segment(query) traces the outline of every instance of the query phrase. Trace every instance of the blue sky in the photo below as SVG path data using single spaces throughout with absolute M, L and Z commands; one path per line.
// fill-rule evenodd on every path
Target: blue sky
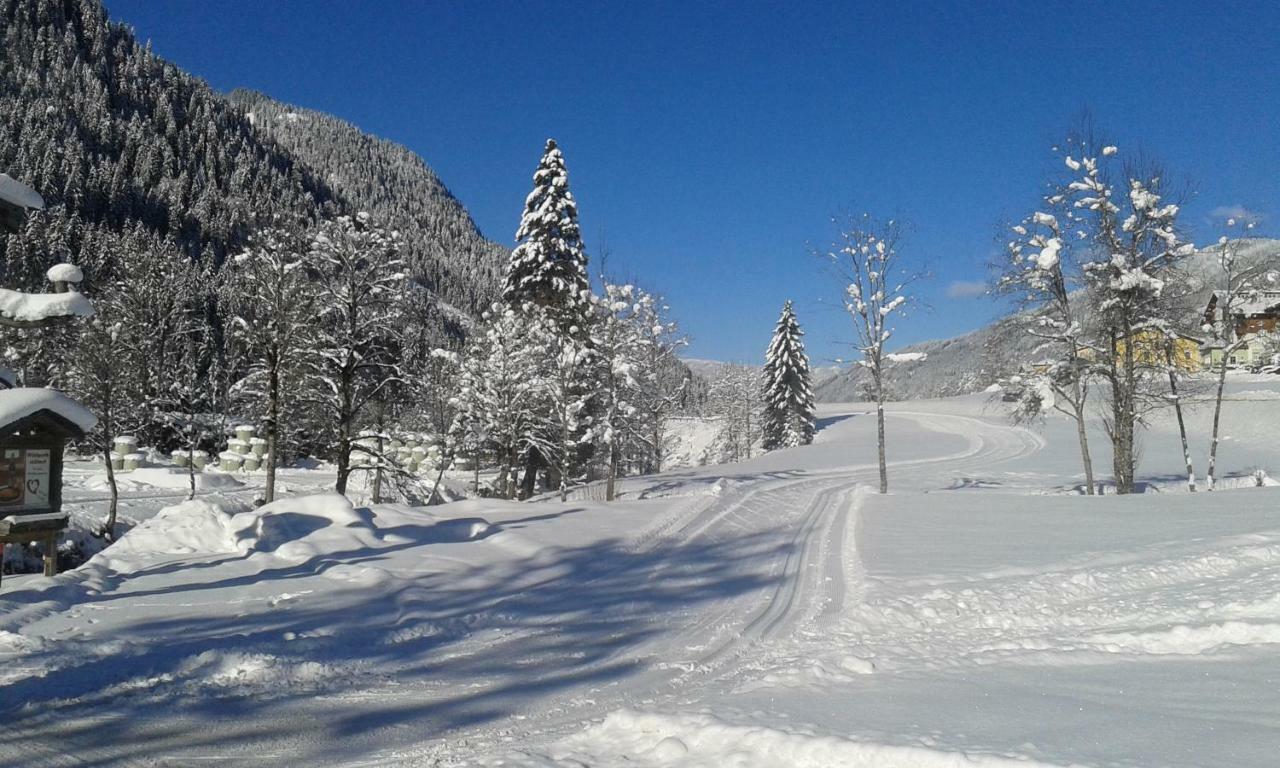
M 934 278 L 920 290 L 931 309 L 899 322 L 899 343 L 951 336 L 980 326 L 1001 311 L 989 298 L 969 295 L 993 255 L 1000 222 L 1029 212 L 1052 156 L 1049 150 L 1086 108 L 1120 147 L 1147 150 L 1197 191 L 1184 210 L 1196 243 L 1215 240 L 1214 211 L 1240 206 L 1263 215 L 1260 232 L 1276 235 L 1280 196 L 1280 5 L 1273 3 L 934 3 L 386 2 L 105 0 L 113 18 L 132 25 L 158 52 L 221 90 L 250 86 L 282 100 L 332 113 L 419 152 L 472 213 L 485 235 L 510 245 L 544 139 L 555 136 L 565 153 L 589 249 L 596 255 L 607 242 L 612 273 L 634 277 L 665 294 L 692 341 L 689 356 L 757 361 L 784 299 L 794 298 L 815 363 L 847 354 L 848 322 L 835 307 L 838 289 L 809 250 L 831 241 L 831 214 L 863 210 L 912 222 L 905 252 L 927 264 Z

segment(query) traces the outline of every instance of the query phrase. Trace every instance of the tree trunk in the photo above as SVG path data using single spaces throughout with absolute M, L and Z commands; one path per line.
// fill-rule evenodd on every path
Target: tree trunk
M 1182 407 L 1177 382 L 1177 378 L 1172 343 L 1166 346 L 1166 357 L 1171 397 L 1174 405 L 1176 418 L 1178 425 L 1188 482 L 1188 490 L 1194 494 L 1196 487 L 1192 456 L 1190 452 Z
M 888 489 L 887 468 L 885 444 L 884 409 L 882 403 L 877 403 L 877 432 L 878 454 L 879 480 L 879 493 L 886 494 Z
M 110 498 L 108 514 L 103 529 L 104 536 L 109 540 L 114 541 L 114 531 L 117 520 L 118 501 L 119 495 L 117 482 L 111 457 L 111 435 L 104 436 L 107 441 L 103 452 L 106 460 L 106 467 L 107 477 L 110 493 Z
M 616 446 L 612 444 L 609 446 L 610 456 L 606 488 L 606 501 L 614 501 L 616 497 L 616 480 L 618 471 L 619 459 L 618 452 Z
M 1131 323 L 1125 322 L 1123 338 L 1126 346 L 1119 366 L 1114 363 L 1115 351 L 1120 349 L 1119 340 L 1112 336 L 1113 360 L 1113 399 L 1113 466 L 1118 494 L 1129 494 L 1135 491 L 1135 471 L 1136 391 L 1135 350 L 1130 348 L 1134 345 Z
M 1078 438 L 1086 481 L 1086 495 L 1095 495 L 1095 482 L 1085 420 L 1085 409 L 1082 402 L 1075 407 Z
M 379 424 L 379 430 L 377 438 L 377 453 L 374 458 L 375 464 L 372 492 L 372 503 L 375 504 L 381 503 L 381 492 L 383 481 L 382 459 L 383 451 L 381 424 Z
M 1073 385 L 1073 400 L 1072 404 L 1077 426 L 1077 434 L 1085 476 L 1086 495 L 1095 495 L 1095 486 L 1093 470 L 1086 425 L 1086 409 L 1087 391 L 1080 383 L 1078 369 L 1078 356 L 1073 352 L 1072 364 L 1077 367 L 1077 373 Z
M 1222 360 L 1220 365 L 1215 400 L 1215 405 L 1206 483 L 1208 492 L 1215 490 L 1216 480 L 1216 453 L 1219 441 L 1220 416 L 1224 390 L 1227 367 L 1230 352 L 1230 348 L 1224 348 Z
M 884 409 L 884 393 L 882 373 L 879 367 L 879 358 L 876 358 L 872 372 L 875 391 L 877 414 L 877 438 L 879 481 L 879 493 L 886 494 L 888 489 L 887 466 L 885 444 Z
M 276 468 L 278 458 L 279 380 L 278 370 L 274 366 L 269 373 L 268 410 L 267 429 L 266 484 L 264 499 L 267 504 L 275 500 Z
M 428 506 L 433 505 L 438 497 L 438 491 L 442 482 L 443 475 L 446 467 L 452 460 L 452 456 L 447 459 L 442 457 L 431 492 L 427 501 Z
M 336 458 L 337 466 L 337 475 L 335 489 L 339 494 L 346 495 L 348 484 L 348 479 L 351 471 L 350 466 L 351 442 L 344 426 L 342 434 L 339 439 L 338 450 Z
M 541 453 L 535 448 L 530 448 L 527 455 L 525 473 L 521 480 L 519 498 L 526 499 L 532 496 L 536 489 L 537 476 L 544 464 Z
M 193 414 L 189 423 L 189 428 L 191 434 L 188 445 L 188 462 L 189 492 L 187 500 L 193 500 L 196 494 L 196 483 L 194 453 L 198 444 L 199 436 L 196 429 L 196 421 Z

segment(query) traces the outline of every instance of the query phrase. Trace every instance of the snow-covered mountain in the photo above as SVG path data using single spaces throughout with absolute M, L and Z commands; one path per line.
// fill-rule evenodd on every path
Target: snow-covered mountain
M 14 140 L 0 141 L 0 170 L 40 191 L 49 210 L 18 234 L 0 238 L 0 267 L 8 287 L 44 291 L 46 269 L 65 253 L 85 271 L 84 291 L 92 294 L 97 279 L 111 270 L 122 248 L 162 243 L 194 260 L 219 264 L 242 248 L 248 235 L 277 216 L 306 220 L 364 210 L 402 232 L 411 271 L 440 298 L 442 316 L 451 308 L 473 317 L 495 297 L 507 250 L 483 237 L 466 211 L 420 157 L 401 146 L 370 135 L 333 116 L 285 105 L 253 92 L 219 93 L 142 45 L 129 27 L 110 20 L 100 1 L 53 3 L 42 0 L 15 0 L 0 9 L 0 134 Z
M 1017 317 L 1006 317 L 980 329 L 953 338 L 924 342 L 906 347 L 901 352 L 923 352 L 929 354 L 926 361 L 891 368 L 888 377 L 890 399 L 902 400 L 944 397 L 981 391 L 1034 358 L 1041 341 L 1027 334 L 1022 320 Z M 1178 265 L 1190 289 L 1186 303 L 1189 309 L 1181 324 L 1193 333 L 1199 323 L 1198 311 L 1205 306 L 1212 291 L 1217 260 L 1216 247 L 1199 250 Z M 825 381 L 815 380 L 815 395 L 819 402 L 844 402 L 861 400 L 865 374 L 859 368 L 847 368 Z M 1258 238 L 1239 243 L 1239 258 L 1243 264 L 1264 259 L 1280 269 L 1280 240 Z
M 331 115 L 282 103 L 254 91 L 236 90 L 227 99 L 244 110 L 255 129 L 307 165 L 335 194 L 353 208 L 364 210 L 402 233 L 406 260 L 414 276 L 452 306 L 475 314 L 496 298 L 509 253 L 505 247 L 483 237 L 470 215 L 421 156 L 400 145 L 367 133 L 351 123 Z

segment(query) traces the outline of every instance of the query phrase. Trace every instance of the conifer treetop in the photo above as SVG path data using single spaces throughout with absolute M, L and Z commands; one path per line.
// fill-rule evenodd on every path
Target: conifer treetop
M 543 157 L 533 177 L 534 187 L 526 199 L 525 208 L 516 235 L 518 243 L 511 256 L 503 287 L 503 299 L 511 307 L 530 301 L 553 309 L 584 308 L 588 302 L 589 282 L 586 266 L 587 259 L 582 243 L 576 202 L 570 190 L 563 156 L 554 139 L 548 139 Z

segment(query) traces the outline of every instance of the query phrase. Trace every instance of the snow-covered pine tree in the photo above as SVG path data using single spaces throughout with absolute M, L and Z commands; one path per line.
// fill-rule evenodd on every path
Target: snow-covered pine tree
M 533 177 L 534 187 L 526 200 L 525 207 L 516 235 L 517 245 L 511 254 L 502 291 L 503 302 L 516 309 L 529 302 L 545 308 L 564 332 L 578 336 L 585 333 L 591 309 L 587 260 L 580 233 L 577 206 L 570 189 L 563 156 L 555 141 L 549 138 L 543 157 Z
M 594 305 L 587 270 L 587 259 L 581 237 L 576 203 L 570 190 L 563 156 L 555 141 L 550 138 L 533 179 L 533 189 L 527 198 L 516 236 L 517 244 L 511 255 L 504 281 L 502 302 L 519 313 L 535 307 L 552 320 L 560 336 L 571 338 L 580 345 L 589 346 Z M 557 474 L 554 461 L 536 448 L 527 453 L 522 493 L 526 497 L 533 493 L 539 471 L 545 467 L 550 475 Z M 549 370 L 556 368 L 562 357 L 562 345 L 558 341 L 546 350 Z M 574 366 L 584 395 L 595 372 L 586 366 Z M 584 444 L 584 435 L 574 435 L 574 443 Z M 549 477 L 551 486 L 560 485 L 555 477 Z
M 794 312 L 792 302 L 788 300 L 784 305 L 767 352 L 763 373 L 763 446 L 765 450 L 806 445 L 812 442 L 815 429 L 814 416 L 814 405 L 809 366 L 802 339 L 803 334 Z

